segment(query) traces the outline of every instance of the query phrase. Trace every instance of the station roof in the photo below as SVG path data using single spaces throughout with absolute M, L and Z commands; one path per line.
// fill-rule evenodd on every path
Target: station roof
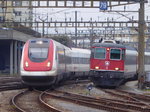
M 21 28 L 13 28 L 15 29 L 11 28 L 6 28 L 4 27 L 0 28 L 0 40 L 13 40 L 24 41 L 25 42 L 29 39 L 33 38 L 40 37 L 40 33 L 37 32 L 31 29 L 27 28 L 23 26 L 19 27 Z

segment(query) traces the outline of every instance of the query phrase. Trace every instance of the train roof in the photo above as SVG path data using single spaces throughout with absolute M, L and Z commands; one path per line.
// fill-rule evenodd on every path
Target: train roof
M 107 47 L 120 48 L 126 48 L 124 45 L 112 43 L 95 43 L 91 46 L 94 47 Z
M 88 49 L 76 48 L 71 48 L 72 52 L 78 52 L 85 53 L 89 53 L 92 52 Z
M 33 39 L 29 39 L 29 42 L 32 43 L 37 43 L 41 41 L 46 44 L 46 43 L 49 44 L 50 40 L 51 39 L 43 38 L 35 38 Z
M 110 43 L 95 43 L 91 46 L 94 47 L 106 47 L 119 48 L 126 48 L 128 50 L 132 50 L 136 51 L 136 48 L 133 47 L 120 44 Z

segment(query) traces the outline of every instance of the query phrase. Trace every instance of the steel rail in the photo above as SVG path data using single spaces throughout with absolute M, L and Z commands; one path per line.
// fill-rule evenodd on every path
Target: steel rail
M 126 108 L 134 110 L 143 111 L 150 111 L 150 108 L 147 108 L 147 105 L 139 103 L 138 105 L 135 103 L 129 103 L 131 104 L 124 102 L 118 102 L 110 99 L 108 100 L 109 99 L 99 98 L 100 99 L 96 98 L 90 97 L 85 96 L 72 93 L 59 91 L 55 91 L 58 93 L 63 93 L 61 94 L 72 96 L 70 97 L 77 99 L 75 98 L 80 99 L 81 99 L 85 101 L 99 103 L 106 104 L 104 105 L 118 106 L 122 108 L 125 108 L 126 110 Z
M 125 95 L 125 91 L 120 92 L 122 91 L 120 90 L 111 91 L 109 90 L 103 90 L 107 93 L 112 94 L 112 95 L 121 97 L 129 100 L 139 102 L 144 104 L 148 107 L 150 107 L 150 104 L 142 101 L 143 99 L 144 98 L 139 98 L 141 97 L 136 94 L 132 95 L 131 94 L 133 93 L 127 92 Z M 146 100 L 148 99 L 144 99 L 144 101 Z M 149 98 L 148 101 L 150 101 Z M 127 95 L 127 93 L 128 93 L 128 94 Z M 129 95 L 129 93 L 130 93 L 130 94 Z
M 105 92 L 115 96 L 118 96 L 125 99 L 132 101 L 137 101 L 138 103 L 137 99 L 134 98 L 128 95 L 122 94 L 117 93 L 110 90 L 102 90 Z
M 56 93 L 54 94 L 46 92 L 44 93 L 46 94 L 50 97 L 56 98 L 56 99 L 68 101 L 74 103 L 85 106 L 97 109 L 110 111 L 121 112 L 134 112 L 134 110 L 125 109 L 125 108 L 114 107 L 114 105 L 112 106 L 108 104 L 111 102 L 107 102 L 103 104 L 101 103 L 97 103 L 89 101 L 84 100 L 86 99 L 81 99 L 79 98 L 78 100 L 78 97 L 71 97 L 69 94 L 68 98 L 65 94 L 64 96 L 62 95 L 57 95 Z M 137 110 L 135 111 L 137 112 Z
M 89 96 L 88 97 L 83 95 L 79 95 L 74 93 L 69 93 L 69 92 L 62 92 L 62 91 L 57 91 L 58 92 L 60 93 L 70 94 L 77 97 L 85 98 L 86 99 L 88 98 L 88 99 L 91 99 L 96 101 L 104 100 L 104 101 L 114 101 L 114 102 L 120 102 L 121 103 L 135 104 L 135 105 L 145 106 L 146 105 L 140 102 L 135 102 L 135 101 L 128 101 L 128 100 L 117 100 L 117 99 L 108 99 L 108 98 L 101 98 L 100 96 L 99 98 L 94 98 L 94 97 L 91 97 Z M 55 90 L 56 91 L 56 90 Z
M 39 96 L 38 101 L 39 99 L 40 103 L 49 109 L 53 112 L 62 112 L 62 111 L 58 109 L 47 103 L 43 100 L 44 98 L 43 97 L 45 93 L 46 92 L 42 92 Z
M 25 110 L 18 106 L 18 104 L 16 102 L 19 97 L 23 95 L 23 94 L 28 92 L 28 90 L 24 90 L 26 91 L 23 91 L 13 97 L 11 101 L 14 106 L 18 111 L 23 112 L 27 112 Z
M 2 91 L 13 90 L 26 88 L 26 86 L 20 83 L 12 83 L 14 84 L 10 83 L 8 84 L 0 85 L 0 91 Z
M 116 90 L 116 91 L 121 93 L 125 93 L 137 99 L 145 101 L 150 102 L 150 96 L 139 94 L 134 93 L 121 90 Z

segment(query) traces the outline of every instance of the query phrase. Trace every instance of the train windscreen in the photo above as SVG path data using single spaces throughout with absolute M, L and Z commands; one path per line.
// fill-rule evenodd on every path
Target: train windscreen
M 95 48 L 94 57 L 94 58 L 99 59 L 105 59 L 106 55 L 106 49 L 104 48 Z
M 120 60 L 121 58 L 121 50 L 119 49 L 111 49 L 110 52 L 110 59 L 116 60 Z
M 48 48 L 29 48 L 29 59 L 30 57 L 31 61 L 36 62 L 41 62 L 47 59 L 48 55 Z

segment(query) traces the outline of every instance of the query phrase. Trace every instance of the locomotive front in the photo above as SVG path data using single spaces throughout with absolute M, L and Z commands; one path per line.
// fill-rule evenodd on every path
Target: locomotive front
M 28 41 L 27 41 L 24 47 L 22 55 L 21 64 L 21 77 L 24 84 L 31 86 L 39 86 L 48 85 L 54 82 L 55 80 L 56 71 L 53 66 L 54 61 L 53 60 L 54 48 L 53 41 L 49 39 L 33 39 Z
M 101 43 L 97 43 L 92 46 L 92 51 L 90 61 L 90 65 L 91 73 L 92 77 L 91 78 L 95 85 L 106 86 L 118 86 L 120 84 L 124 77 L 124 69 L 125 51 L 125 47 L 123 45 L 115 44 Z

